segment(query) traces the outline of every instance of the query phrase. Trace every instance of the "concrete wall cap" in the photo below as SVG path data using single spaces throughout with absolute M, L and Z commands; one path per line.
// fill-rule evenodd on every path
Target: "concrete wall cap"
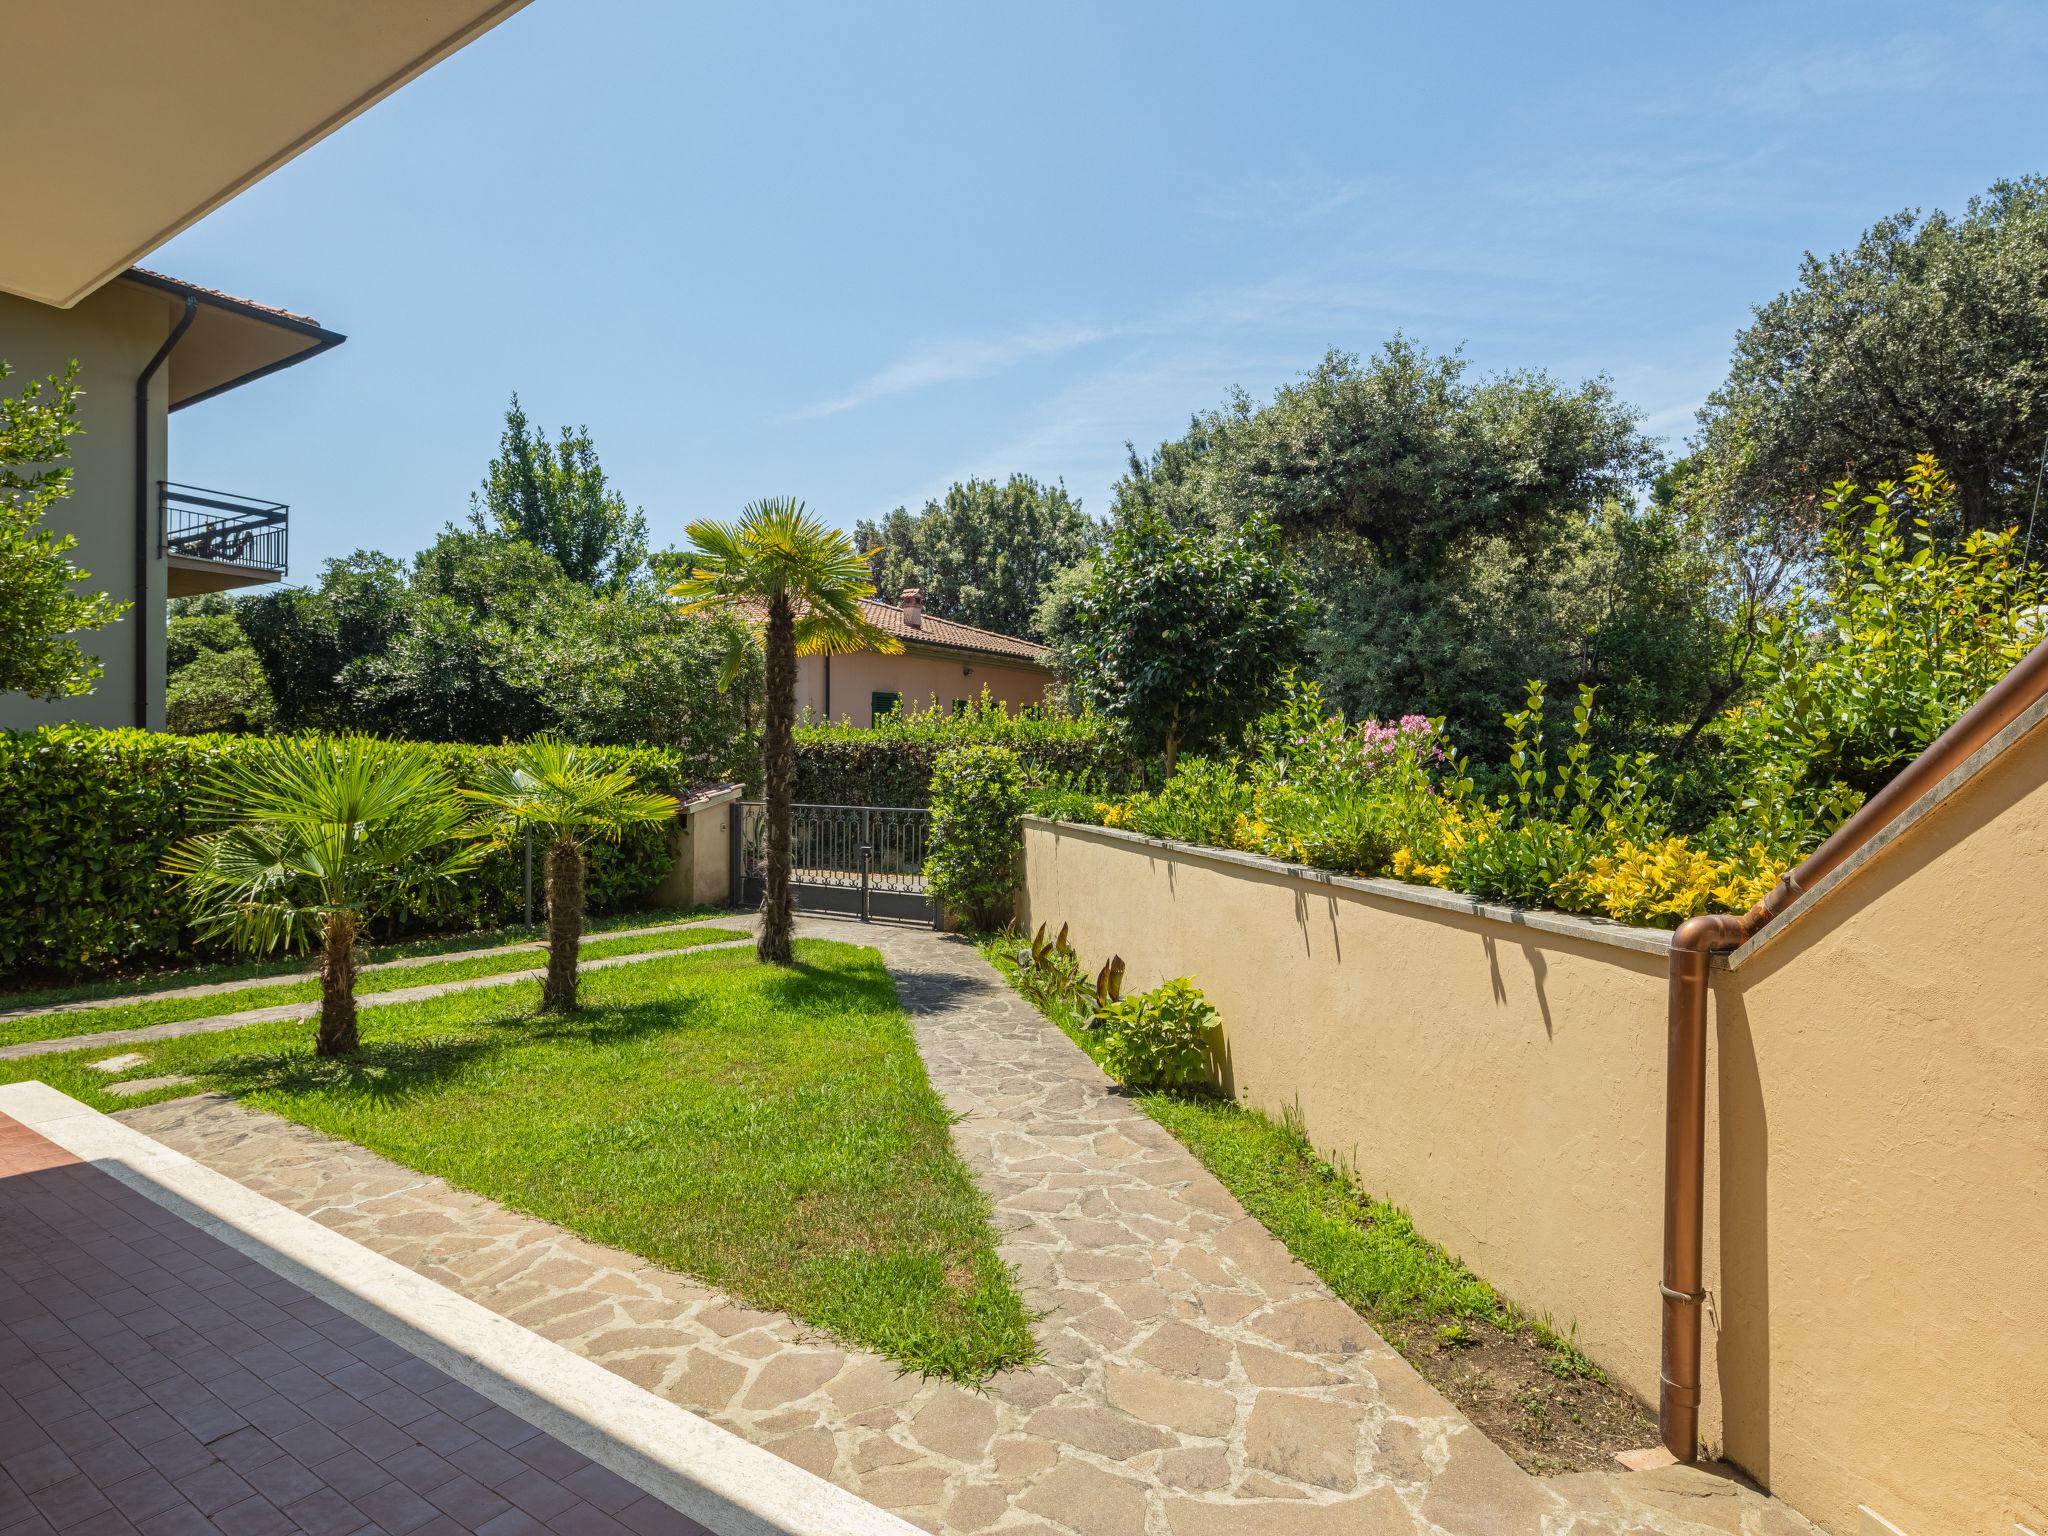
M 744 786 L 737 783 L 728 783 L 696 791 L 683 799 L 680 808 L 682 812 L 689 813 L 709 809 L 736 801 L 742 796 Z
M 1065 835 L 1075 835 L 1154 848 L 1179 856 L 1259 871 L 1307 884 L 1323 885 L 1386 901 L 1469 916 L 1511 927 L 1657 956 L 1668 954 L 1671 932 L 1539 909 L 1524 909 L 1484 902 L 1460 893 L 1388 879 L 1355 877 L 1288 863 L 1261 855 L 1165 840 L 1126 830 L 1026 815 L 1023 824 Z

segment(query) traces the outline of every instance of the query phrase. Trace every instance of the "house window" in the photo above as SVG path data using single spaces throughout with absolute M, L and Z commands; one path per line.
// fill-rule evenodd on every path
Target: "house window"
M 900 708 L 902 694 L 892 691 L 876 691 L 871 694 L 871 719 L 877 721 Z

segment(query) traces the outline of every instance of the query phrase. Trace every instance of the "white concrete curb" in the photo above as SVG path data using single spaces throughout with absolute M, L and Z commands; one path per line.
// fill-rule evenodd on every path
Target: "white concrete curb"
M 0 1086 L 0 1111 L 296 1284 L 722 1536 L 921 1536 L 917 1528 L 406 1268 L 245 1187 L 37 1080 Z

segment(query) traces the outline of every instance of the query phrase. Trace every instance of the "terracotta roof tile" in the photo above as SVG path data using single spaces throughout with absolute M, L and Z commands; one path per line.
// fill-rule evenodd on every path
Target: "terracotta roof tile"
M 1005 635 L 938 617 L 927 609 L 922 612 L 922 626 L 912 627 L 906 623 L 904 608 L 868 598 L 862 605 L 869 620 L 888 633 L 917 643 L 1013 657 L 1044 666 L 1050 654 L 1048 647 L 1026 639 Z
M 319 322 L 312 317 L 230 294 L 135 265 L 128 269 L 131 273 L 180 287 L 240 307 L 273 315 L 306 325 L 319 326 Z
M 982 629 L 935 616 L 927 608 L 923 610 L 921 627 L 907 625 L 903 608 L 874 599 L 862 599 L 862 607 L 868 620 L 885 632 L 915 644 L 1012 658 L 1049 669 L 1051 648 L 1029 640 Z M 754 609 L 756 619 L 760 617 L 759 608 Z

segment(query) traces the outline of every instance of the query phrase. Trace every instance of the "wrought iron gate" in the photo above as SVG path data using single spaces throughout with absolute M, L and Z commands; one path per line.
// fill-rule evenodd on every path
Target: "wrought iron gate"
M 798 804 L 792 807 L 792 882 L 799 911 L 850 913 L 865 922 L 877 917 L 933 922 L 936 914 L 923 874 L 930 815 L 926 809 Z M 763 893 L 767 830 L 763 804 L 743 801 L 731 823 L 733 884 L 743 907 L 758 907 Z

